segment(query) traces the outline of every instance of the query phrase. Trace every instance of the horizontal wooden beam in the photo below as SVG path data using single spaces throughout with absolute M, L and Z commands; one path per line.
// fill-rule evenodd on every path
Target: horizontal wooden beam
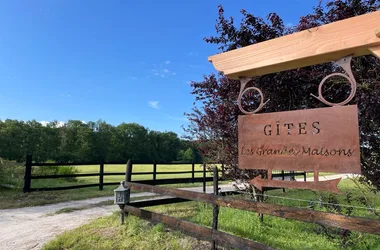
M 375 51 L 370 48 L 380 46 L 380 37 L 379 33 L 380 25 L 380 10 L 370 13 L 343 20 L 295 33 L 281 37 L 234 50 L 209 57 L 209 61 L 211 61 L 216 69 L 223 72 L 226 76 L 232 79 L 237 79 L 242 76 L 257 76 L 324 63 L 334 61 L 348 55 L 359 56 L 366 55 L 372 53 L 379 57 L 379 50 Z
M 52 187 L 46 188 L 48 187 L 34 188 L 30 188 L 30 192 L 39 191 L 53 191 L 64 190 L 75 189 L 84 188 L 93 187 L 97 187 L 100 185 L 98 184 L 85 184 L 81 185 L 68 186 L 58 187 Z
M 258 213 L 306 222 L 319 223 L 325 225 L 351 230 L 368 233 L 380 235 L 380 221 L 378 220 L 368 219 L 356 217 L 350 217 L 332 213 L 323 212 L 312 210 L 266 203 L 249 200 L 237 199 L 217 196 L 210 194 L 194 192 L 172 188 L 161 187 L 141 184 L 137 183 L 128 182 L 124 184 L 133 190 L 140 191 L 149 192 L 163 195 L 204 202 L 216 205 L 250 211 L 254 211 Z
M 53 175 L 43 175 L 31 176 L 30 179 L 39 179 L 62 178 L 70 178 L 81 177 L 98 176 L 101 174 L 97 173 L 85 173 L 83 174 L 71 174 Z
M 189 235 L 203 240 L 216 240 L 218 245 L 225 246 L 231 246 L 235 248 L 242 249 L 254 249 L 267 250 L 274 249 L 259 243 L 246 239 L 242 238 L 226 233 L 215 230 L 202 226 L 183 220 L 177 219 L 177 218 L 158 213 L 157 213 L 127 205 L 124 207 L 124 211 L 130 214 L 155 223 L 162 223 L 169 227 L 174 228 L 172 229 L 180 230 Z

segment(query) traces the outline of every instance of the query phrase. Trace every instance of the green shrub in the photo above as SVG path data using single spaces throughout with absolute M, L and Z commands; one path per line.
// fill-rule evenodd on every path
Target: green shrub
M 25 168 L 22 163 L 18 163 L 14 161 L 5 160 L 0 158 L 0 184 L 4 184 L 11 185 L 18 187 L 22 186 L 22 184 L 24 176 L 24 168 Z
M 33 170 L 32 173 L 34 175 L 63 175 L 76 174 L 79 172 L 77 168 L 74 166 L 41 166 L 39 167 L 33 167 L 32 170 Z M 58 178 L 67 181 L 76 181 L 75 177 L 67 177 L 63 178 Z
M 58 175 L 64 175 L 75 174 L 79 173 L 79 171 L 76 167 L 72 166 L 59 166 L 58 169 Z M 67 177 L 62 179 L 69 181 L 76 181 L 76 178 L 74 177 Z

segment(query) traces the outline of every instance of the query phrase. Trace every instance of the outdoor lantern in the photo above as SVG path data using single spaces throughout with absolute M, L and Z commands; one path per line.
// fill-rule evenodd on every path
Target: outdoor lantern
M 117 189 L 114 190 L 114 204 L 120 205 L 124 205 L 129 203 L 130 199 L 130 189 L 125 187 L 124 186 L 122 181 L 120 185 Z

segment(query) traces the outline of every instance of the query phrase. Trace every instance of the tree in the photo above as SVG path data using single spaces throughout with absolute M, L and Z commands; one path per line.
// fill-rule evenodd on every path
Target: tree
M 231 168 L 231 177 L 238 179 L 250 179 L 263 172 L 253 171 L 242 171 L 237 168 L 237 117 L 241 114 L 236 103 L 240 86 L 239 81 L 228 79 L 221 74 L 204 76 L 203 81 L 190 83 L 193 89 L 192 94 L 196 96 L 196 101 L 201 105 L 194 107 L 191 113 L 186 114 L 191 124 L 185 129 L 190 139 L 197 139 L 197 146 L 203 156 L 213 161 L 223 162 Z M 216 25 L 216 35 L 203 39 L 208 43 L 218 45 L 219 52 L 228 51 L 332 22 L 380 9 L 380 0 L 352 1 L 337 0 L 316 6 L 311 14 L 300 17 L 299 23 L 292 27 L 286 29 L 281 18 L 276 13 L 270 13 L 266 20 L 242 10 L 242 18 L 239 25 L 235 25 L 234 18 L 225 18 L 223 6 L 219 6 L 218 19 Z M 357 94 L 352 102 L 358 104 L 360 129 L 362 173 L 365 177 L 363 181 L 372 183 L 375 188 L 380 188 L 380 169 L 377 165 L 380 161 L 380 144 L 379 140 L 380 128 L 380 98 L 380 61 L 373 56 L 363 56 L 354 59 L 352 69 L 358 84 Z M 323 107 L 322 103 L 311 97 L 308 93 L 315 93 L 320 82 L 324 76 L 338 70 L 333 64 L 328 63 L 256 77 L 249 83 L 263 90 L 265 96 L 271 100 L 261 112 L 273 112 L 311 108 Z M 341 82 L 341 78 L 333 79 L 324 88 L 324 95 L 327 100 L 336 102 L 346 99 L 349 87 Z M 249 93 L 243 102 L 245 110 L 253 110 L 258 100 L 255 94 Z
M 136 123 L 123 123 L 117 126 L 113 126 L 103 121 L 91 122 L 85 123 L 78 120 L 69 120 L 66 124 L 62 125 L 55 121 L 49 123 L 45 126 L 35 120 L 24 122 L 25 121 L 10 120 L 0 121 L 0 158 L 19 161 L 24 161 L 26 154 L 31 153 L 34 161 L 41 162 L 49 160 L 64 162 L 77 161 L 93 161 L 98 162 L 102 160 L 111 161 L 126 161 L 129 159 L 146 162 L 155 160 L 168 162 L 175 161 L 179 150 L 187 149 L 175 133 L 169 132 L 148 131 L 148 129 Z
M 183 159 L 186 161 L 190 161 L 194 160 L 195 156 L 192 149 L 190 148 L 189 148 L 184 152 Z

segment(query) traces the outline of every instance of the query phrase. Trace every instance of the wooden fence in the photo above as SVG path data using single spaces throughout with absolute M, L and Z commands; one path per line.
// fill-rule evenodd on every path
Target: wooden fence
M 157 222 L 162 223 L 169 227 L 179 230 L 189 235 L 199 239 L 212 241 L 212 249 L 216 249 L 216 245 L 229 246 L 240 249 L 272 249 L 266 245 L 223 232 L 218 231 L 218 219 L 220 206 L 256 212 L 260 214 L 264 214 L 288 219 L 292 219 L 305 222 L 314 223 L 350 230 L 373 234 L 380 235 L 380 221 L 376 220 L 357 217 L 346 216 L 338 214 L 313 210 L 305 208 L 299 208 L 267 203 L 229 197 L 224 197 L 218 194 L 218 171 L 215 167 L 213 176 L 214 184 L 214 194 L 200 193 L 165 187 L 161 187 L 138 183 L 130 182 L 130 173 L 127 169 L 127 173 L 124 185 L 132 190 L 144 192 L 152 192 L 158 194 L 174 197 L 173 199 L 179 199 L 179 202 L 184 201 L 198 201 L 208 203 L 213 205 L 213 219 L 211 228 L 198 225 L 190 222 L 166 215 L 145 210 L 139 208 L 155 204 L 147 204 L 142 201 L 133 202 L 121 207 L 122 214 L 131 214 L 152 222 Z
M 104 176 L 124 176 L 126 172 L 104 172 L 104 164 L 111 165 L 115 164 L 119 165 L 126 164 L 125 162 L 82 162 L 60 163 L 34 163 L 32 159 L 32 155 L 27 155 L 26 160 L 25 168 L 24 185 L 23 189 L 24 193 L 38 191 L 44 191 L 63 190 L 93 187 L 98 187 L 100 191 L 103 190 L 104 186 L 113 185 L 119 185 L 121 182 L 104 182 Z M 206 176 L 209 171 L 206 163 L 200 163 L 202 166 L 202 170 L 195 170 L 196 163 L 192 162 L 176 163 L 161 162 L 157 161 L 150 162 L 134 161 L 130 161 L 131 166 L 134 164 L 152 165 L 152 172 L 132 172 L 132 176 L 143 175 L 151 175 L 153 179 L 143 180 L 139 180 L 138 182 L 143 184 L 158 185 L 192 183 L 203 183 L 203 192 L 206 192 L 206 183 L 213 181 L 212 177 L 208 177 Z M 88 165 L 98 165 L 100 170 L 96 173 L 62 174 L 48 175 L 32 175 L 32 168 L 35 167 L 62 166 L 74 166 L 85 167 Z M 88 177 L 92 176 L 99 176 L 98 183 L 82 184 L 67 186 L 32 188 L 32 179 L 50 179 L 65 178 Z M 163 172 L 157 171 L 157 165 L 186 165 L 190 167 L 188 171 L 181 171 Z M 283 180 L 287 177 L 293 178 L 300 175 L 303 176 L 306 182 L 306 172 L 294 172 L 284 173 L 284 171 L 279 171 L 272 174 L 273 178 L 279 178 Z M 159 179 L 156 177 L 163 174 L 167 175 L 186 174 L 191 174 L 191 178 L 181 178 Z M 220 163 L 221 167 L 221 178 L 224 179 L 225 173 L 224 165 Z M 195 177 L 195 173 L 202 173 L 202 177 Z M 265 188 L 265 190 L 277 189 L 279 188 Z M 212 165 L 216 163 L 208 163 Z
M 114 185 L 119 185 L 121 182 L 104 182 L 104 176 L 125 176 L 125 172 L 104 172 L 104 165 L 121 164 L 127 164 L 124 162 L 83 162 L 61 163 L 33 163 L 32 159 L 32 155 L 28 155 L 26 159 L 24 182 L 23 192 L 45 191 L 62 190 L 92 187 L 99 187 L 99 190 L 103 190 L 103 186 Z M 207 177 L 206 175 L 208 171 L 205 163 L 202 164 L 202 170 L 195 170 L 196 163 L 192 162 L 184 163 L 153 162 L 148 162 L 130 161 L 131 166 L 134 164 L 152 165 L 152 172 L 133 172 L 132 176 L 143 175 L 151 175 L 153 179 L 145 180 L 139 180 L 139 183 L 157 185 L 187 183 L 203 183 L 203 190 L 206 191 L 206 182 L 212 181 L 212 177 Z M 64 174 L 46 175 L 32 175 L 32 167 L 39 166 L 37 167 L 58 166 L 75 166 L 84 167 L 87 165 L 99 165 L 99 172 L 95 173 Z M 98 175 L 99 179 L 98 183 L 84 184 L 67 186 L 53 187 L 33 188 L 31 187 L 33 179 L 50 179 L 65 178 L 86 177 Z M 157 171 L 157 165 L 191 165 L 191 169 L 187 171 L 183 171 L 161 172 Z M 182 178 L 160 179 L 156 177 L 162 174 L 168 175 L 183 174 L 191 174 L 191 178 Z M 195 177 L 195 173 L 203 173 L 203 177 Z M 224 167 L 222 164 L 222 168 L 224 172 Z

